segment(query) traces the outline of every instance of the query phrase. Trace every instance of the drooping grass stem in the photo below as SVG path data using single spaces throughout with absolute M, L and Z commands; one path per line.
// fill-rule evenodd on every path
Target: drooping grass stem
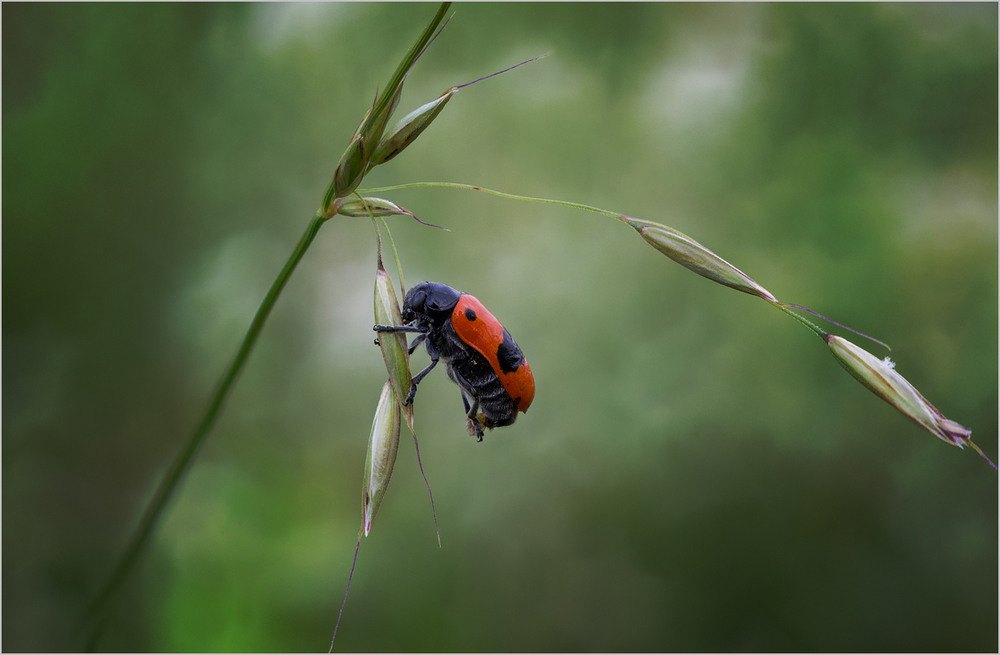
M 773 302 L 771 304 L 798 321 L 811 330 L 822 339 L 826 339 L 827 333 L 815 324 L 791 309 L 786 303 L 778 302 Z
M 617 219 L 627 218 L 624 214 L 580 203 L 553 199 L 525 196 L 498 191 L 475 185 L 443 182 L 427 182 L 423 183 L 411 183 L 367 189 L 362 193 L 378 193 L 409 188 L 427 187 L 442 188 L 455 188 L 482 192 L 502 198 L 555 205 L 584 210 Z M 826 334 L 821 328 L 791 309 L 793 307 L 779 301 L 760 296 L 764 300 L 798 321 L 821 338 L 825 338 Z
M 318 212 L 311 220 L 295 248 L 271 286 L 259 307 L 245 335 L 235 356 L 219 382 L 199 422 L 172 463 L 146 508 L 125 550 L 104 587 L 87 614 L 87 619 L 95 622 L 86 642 L 88 651 L 95 648 L 110 609 L 110 604 L 133 568 L 149 540 L 167 505 L 213 425 L 224 403 L 247 360 L 279 296 L 323 224 L 328 219 Z
M 423 183 L 409 183 L 361 190 L 359 193 L 367 194 L 411 188 L 455 188 L 482 192 L 502 198 L 549 204 L 585 210 L 614 218 L 621 218 L 623 214 L 575 202 L 544 198 L 532 197 L 502 192 L 475 185 L 444 182 L 427 182 Z

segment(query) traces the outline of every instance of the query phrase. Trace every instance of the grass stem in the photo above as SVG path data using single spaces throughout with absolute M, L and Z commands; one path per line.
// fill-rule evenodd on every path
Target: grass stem
M 621 213 L 603 209 L 579 203 L 545 198 L 532 197 L 502 192 L 479 186 L 458 183 L 438 182 L 426 182 L 422 183 L 409 183 L 368 189 L 358 192 L 366 194 L 412 188 L 454 188 L 482 192 L 502 198 L 549 204 L 585 210 L 614 218 L 621 218 Z

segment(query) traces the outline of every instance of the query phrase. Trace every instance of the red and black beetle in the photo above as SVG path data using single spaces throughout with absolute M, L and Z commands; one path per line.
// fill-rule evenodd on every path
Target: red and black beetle
M 441 359 L 445 362 L 449 378 L 460 387 L 471 433 L 482 440 L 483 429 L 510 425 L 515 422 L 518 411 L 526 412 L 532 401 L 535 389 L 532 372 L 522 352 L 509 333 L 478 299 L 442 283 L 424 282 L 413 287 L 406 293 L 401 314 L 404 326 L 373 326 L 376 332 L 419 332 L 408 349 L 411 354 L 423 342 L 432 362 L 413 377 L 410 391 L 403 404 L 409 405 L 415 396 L 417 385 Z

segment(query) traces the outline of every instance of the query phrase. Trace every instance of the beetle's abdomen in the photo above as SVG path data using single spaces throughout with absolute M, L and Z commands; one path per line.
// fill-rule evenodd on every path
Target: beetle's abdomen
M 482 355 L 459 338 L 449 323 L 442 327 L 434 344 L 438 351 L 440 358 L 445 362 L 449 377 L 471 397 L 478 401 L 487 427 L 512 424 L 518 411 L 517 401 L 512 399 L 491 365 Z

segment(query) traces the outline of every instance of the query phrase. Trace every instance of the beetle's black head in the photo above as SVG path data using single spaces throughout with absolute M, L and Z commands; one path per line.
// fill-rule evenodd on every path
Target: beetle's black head
M 405 296 L 402 312 L 402 320 L 408 324 L 414 321 L 435 326 L 439 326 L 450 317 L 450 316 L 462 293 L 447 285 L 433 282 L 423 282 L 410 288 Z

